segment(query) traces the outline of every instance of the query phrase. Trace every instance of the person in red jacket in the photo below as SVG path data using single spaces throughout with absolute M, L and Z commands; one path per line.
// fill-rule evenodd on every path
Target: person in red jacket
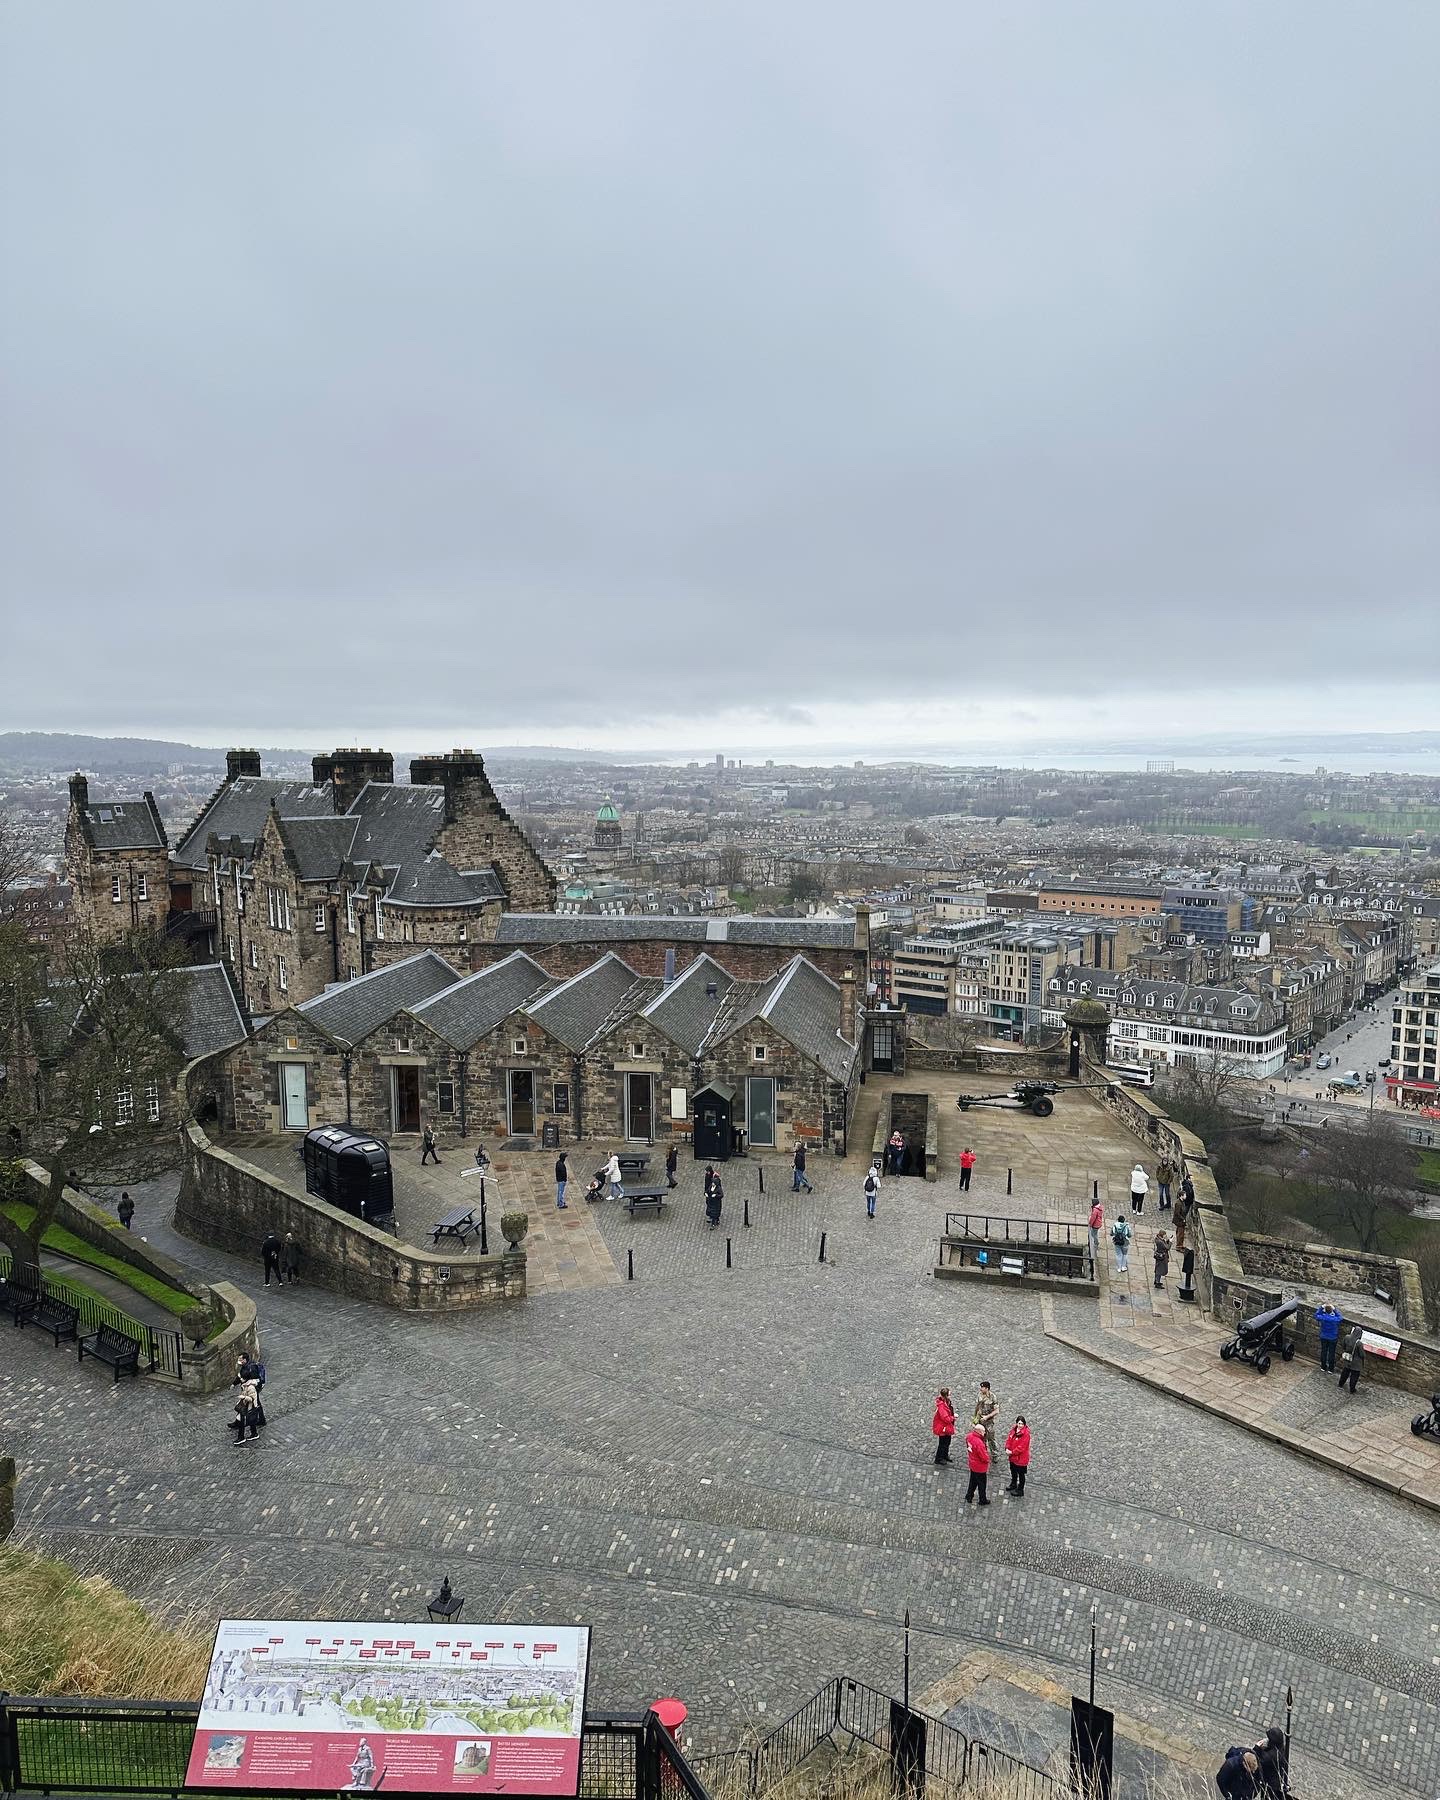
M 977 1494 L 979 1506 L 987 1506 L 989 1502 L 986 1491 L 990 1457 L 984 1431 L 975 1425 L 967 1435 L 968 1464 L 970 1473 L 965 1500 L 967 1506 Z
M 977 1159 L 972 1149 L 967 1146 L 962 1150 L 959 1160 L 960 1174 L 960 1191 L 967 1191 L 970 1186 L 972 1173 Z
M 955 1412 L 949 1396 L 949 1387 L 942 1387 L 937 1397 L 932 1425 L 932 1430 L 938 1442 L 934 1460 L 937 1464 L 950 1462 L 950 1451 L 955 1428 Z
M 1030 1431 L 1023 1416 L 1018 1416 L 1007 1436 L 1005 1446 L 1010 1468 L 1010 1482 L 1006 1492 L 1023 1497 L 1030 1454 Z

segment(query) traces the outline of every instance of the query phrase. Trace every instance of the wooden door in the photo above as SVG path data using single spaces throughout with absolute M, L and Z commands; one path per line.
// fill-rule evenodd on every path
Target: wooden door
M 534 1085 L 533 1072 L 529 1070 L 512 1070 L 509 1074 L 509 1130 L 511 1136 L 532 1136 L 535 1129 Z
M 420 1128 L 420 1069 L 413 1067 L 395 1067 L 393 1071 L 394 1093 L 393 1128 L 396 1133 L 418 1132 Z

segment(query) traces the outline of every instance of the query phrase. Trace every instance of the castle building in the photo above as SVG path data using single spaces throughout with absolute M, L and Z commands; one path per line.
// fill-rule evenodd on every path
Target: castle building
M 92 802 L 84 776 L 72 777 L 65 857 L 78 923 L 105 938 L 144 925 L 186 931 L 200 957 L 220 956 L 230 967 L 248 1013 L 261 1014 L 320 995 L 325 988 L 430 946 L 465 967 L 471 943 L 492 937 L 506 908 L 553 908 L 555 879 L 493 791 L 480 756 L 468 748 L 412 760 L 409 783 L 397 783 L 388 751 L 351 748 L 314 758 L 310 783 L 266 778 L 255 750 L 230 750 L 225 780 L 172 848 L 149 793 L 138 800 Z

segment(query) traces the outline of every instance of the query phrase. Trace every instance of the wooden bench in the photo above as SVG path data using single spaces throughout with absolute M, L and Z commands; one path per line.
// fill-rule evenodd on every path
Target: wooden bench
M 0 1281 L 0 1310 L 10 1314 L 17 1329 L 21 1327 L 33 1316 L 39 1305 L 39 1296 L 32 1290 L 8 1280 Z
M 456 1207 L 444 1215 L 433 1228 L 432 1247 L 438 1246 L 442 1238 L 454 1240 L 463 1247 L 470 1234 L 479 1235 L 480 1227 L 473 1207 Z
M 618 1153 L 618 1160 L 623 1178 L 641 1178 L 647 1173 L 651 1158 L 648 1152 L 635 1152 L 631 1153 Z
M 652 1207 L 658 1217 L 666 1201 L 667 1189 L 660 1187 L 634 1189 L 626 1192 L 625 1203 L 628 1211 L 634 1216 L 637 1207 Z
M 78 1309 L 46 1293 L 40 1298 L 28 1321 L 51 1333 L 57 1348 L 62 1339 L 78 1339 Z
M 77 1344 L 78 1360 L 83 1362 L 87 1355 L 94 1357 L 112 1367 L 116 1384 L 122 1374 L 138 1376 L 139 1342 L 112 1326 L 103 1323 L 95 1333 L 80 1338 Z

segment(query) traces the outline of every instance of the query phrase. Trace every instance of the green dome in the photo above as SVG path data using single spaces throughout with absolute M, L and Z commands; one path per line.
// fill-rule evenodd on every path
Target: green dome
M 620 814 L 611 801 L 607 800 L 597 811 L 597 822 L 618 822 Z

